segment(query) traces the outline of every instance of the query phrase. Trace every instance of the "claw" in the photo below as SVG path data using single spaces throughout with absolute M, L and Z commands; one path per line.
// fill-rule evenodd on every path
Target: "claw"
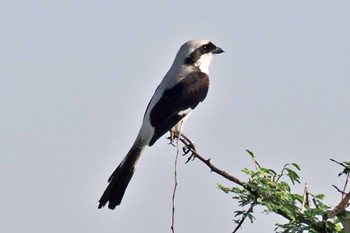
M 171 129 L 169 132 L 170 132 L 170 136 L 166 138 L 169 140 L 169 144 L 173 145 L 174 146 L 178 146 L 174 143 L 176 139 L 180 140 L 186 145 L 182 148 L 183 154 L 183 155 L 187 155 L 187 154 L 191 153 L 191 154 L 185 163 L 187 163 L 190 161 L 195 159 L 196 155 L 195 156 L 196 150 L 196 148 L 193 142 L 187 137 L 183 134 Z
M 170 136 L 165 139 L 168 139 L 169 140 L 169 144 L 174 145 L 172 146 L 176 146 L 175 142 L 174 144 L 176 138 L 177 138 L 176 132 L 172 130 L 169 131 L 170 135 Z
M 184 146 L 182 149 L 184 154 L 182 155 L 187 155 L 191 150 L 191 148 L 187 146 Z
M 192 152 L 191 154 L 185 163 L 189 163 L 188 162 L 195 159 L 195 157 L 196 157 L 194 152 L 196 152 L 196 148 L 192 141 L 190 141 L 187 137 L 186 139 L 189 143 L 189 144 L 184 146 L 183 149 L 184 155 L 186 155 L 191 152 Z M 183 134 L 182 136 L 184 136 Z
M 189 161 L 193 161 L 195 158 L 196 157 L 194 153 L 192 153 L 188 158 L 185 163 L 188 163 Z

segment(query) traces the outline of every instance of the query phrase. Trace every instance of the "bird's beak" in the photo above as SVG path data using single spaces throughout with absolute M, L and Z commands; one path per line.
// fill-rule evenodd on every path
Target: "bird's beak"
M 224 52 L 224 50 L 219 47 L 217 47 L 211 51 L 213 52 L 211 53 L 215 54 L 219 54 Z

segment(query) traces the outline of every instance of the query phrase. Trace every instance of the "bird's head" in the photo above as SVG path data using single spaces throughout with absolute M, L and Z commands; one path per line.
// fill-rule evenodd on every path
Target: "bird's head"
M 211 61 L 213 57 L 213 54 L 219 54 L 225 52 L 220 48 L 218 47 L 208 40 L 191 40 L 182 45 L 177 55 L 175 60 L 182 62 L 183 65 L 191 67 L 195 67 L 200 68 L 201 72 L 208 73 L 208 68 Z

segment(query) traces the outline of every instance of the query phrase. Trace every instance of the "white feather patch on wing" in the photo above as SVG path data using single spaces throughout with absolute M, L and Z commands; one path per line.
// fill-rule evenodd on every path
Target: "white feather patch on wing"
M 178 112 L 179 117 L 180 116 L 182 116 L 186 115 L 192 111 L 192 108 L 189 108 Z

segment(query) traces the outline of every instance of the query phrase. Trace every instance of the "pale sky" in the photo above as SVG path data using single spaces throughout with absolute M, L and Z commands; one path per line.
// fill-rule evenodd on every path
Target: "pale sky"
M 196 108 L 185 125 L 184 133 L 195 141 L 199 152 L 217 166 L 244 180 L 246 176 L 240 171 L 243 167 L 254 168 L 245 149 L 249 149 L 255 153 L 260 164 L 278 170 L 286 163 L 296 162 L 301 166 L 302 184 L 292 188 L 296 192 L 302 193 L 304 182 L 308 183 L 310 192 L 326 194 L 325 203 L 336 205 L 341 197 L 331 185 L 341 186 L 344 181 L 336 176 L 342 170 L 328 159 L 333 158 L 340 161 L 349 160 L 350 136 L 350 1 L 340 1 L 148 1 L 143 3 L 130 1 L 14 1 L 1 4 L 0 13 L 0 174 L 1 189 L 0 232 L 64 233 L 171 232 L 171 200 L 174 183 L 174 162 L 176 149 L 168 144 L 164 137 L 146 151 L 119 207 L 112 211 L 106 208 L 97 210 L 98 201 L 107 184 L 107 179 L 128 151 L 138 132 L 146 106 L 156 87 L 169 68 L 179 47 L 190 39 L 208 39 L 226 51 L 215 57 L 210 67 L 211 86 L 206 100 Z M 232 220 L 234 211 L 239 209 L 237 202 L 216 188 L 217 183 L 231 186 L 229 182 L 213 173 L 202 163 L 196 160 L 184 165 L 187 158 L 179 158 L 175 232 L 232 232 L 236 225 Z M 274 224 L 284 220 L 273 214 L 265 215 L 262 208 L 256 208 L 256 223 L 246 222 L 240 232 L 273 232 Z

